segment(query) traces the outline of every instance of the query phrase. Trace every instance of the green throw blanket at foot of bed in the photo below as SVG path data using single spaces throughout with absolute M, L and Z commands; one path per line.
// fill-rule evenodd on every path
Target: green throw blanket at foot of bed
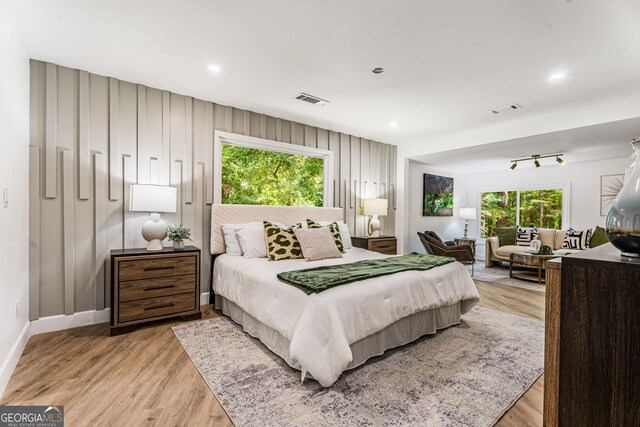
M 279 273 L 277 277 L 282 281 L 297 287 L 307 294 L 316 293 L 338 286 L 354 282 L 410 270 L 427 270 L 456 261 L 454 258 L 414 253 L 406 255 L 380 259 L 359 261 L 345 264 L 325 266 Z

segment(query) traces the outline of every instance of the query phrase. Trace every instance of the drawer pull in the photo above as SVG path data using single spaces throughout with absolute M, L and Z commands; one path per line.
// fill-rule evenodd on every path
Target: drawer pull
M 150 310 L 158 309 L 163 308 L 175 306 L 175 303 L 169 303 L 171 304 L 166 304 L 149 307 L 145 307 L 144 309 L 145 311 Z
M 175 269 L 175 266 L 164 266 L 162 267 L 145 267 L 144 270 L 145 271 L 162 270 Z
M 146 287 L 145 286 L 144 291 L 156 290 L 163 289 L 174 288 L 177 286 L 173 285 L 166 285 L 164 286 Z

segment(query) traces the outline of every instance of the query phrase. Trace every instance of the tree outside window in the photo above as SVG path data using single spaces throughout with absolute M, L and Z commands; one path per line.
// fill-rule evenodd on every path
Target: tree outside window
M 508 227 L 518 225 L 522 227 L 531 227 L 560 229 L 562 225 L 562 207 L 563 189 L 551 189 L 549 190 L 533 190 L 486 192 L 481 194 L 481 237 L 485 238 L 495 236 L 495 229 L 499 227 Z
M 323 206 L 323 185 L 324 159 L 226 144 L 222 144 L 222 204 L 229 204 L 274 205 L 283 206 Z

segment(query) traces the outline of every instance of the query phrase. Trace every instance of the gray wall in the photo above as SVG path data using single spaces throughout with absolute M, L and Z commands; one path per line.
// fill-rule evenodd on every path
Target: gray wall
M 383 233 L 393 235 L 395 226 L 395 177 L 397 152 L 394 146 L 289 121 L 64 67 L 31 60 L 30 209 L 30 319 L 109 307 L 109 276 L 105 262 L 111 249 L 146 246 L 139 229 L 148 215 L 128 212 L 128 187 L 133 183 L 154 183 L 179 187 L 179 206 L 177 214 L 166 214 L 163 218 L 192 228 L 194 244 L 203 250 L 202 287 L 206 292 L 209 278 L 208 246 L 210 211 L 213 195 L 213 130 L 220 130 L 335 151 L 334 205 L 345 208 L 345 218 L 355 235 L 365 235 L 365 221 L 358 209 L 361 198 L 382 197 L 390 199 L 390 215 L 382 219 Z

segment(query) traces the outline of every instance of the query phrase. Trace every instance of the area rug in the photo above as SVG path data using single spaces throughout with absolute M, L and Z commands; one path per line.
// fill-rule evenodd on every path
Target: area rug
M 543 322 L 512 315 L 486 308 L 476 307 L 464 316 L 461 324 L 397 349 L 391 350 L 356 369 L 345 372 L 333 386 L 325 389 L 313 380 L 300 381 L 300 372 L 293 369 L 226 317 L 222 317 L 173 326 L 174 333 L 209 386 L 236 426 L 378 426 L 382 425 L 409 426 L 492 426 L 535 381 L 543 373 L 543 353 L 544 327 Z
M 482 263 L 476 263 L 474 267 L 475 269 L 473 279 L 505 286 L 515 287 L 545 293 L 545 284 L 539 284 L 509 277 L 509 267 L 500 266 L 486 267 L 483 261 Z M 513 267 L 519 272 L 528 271 L 522 268 Z

